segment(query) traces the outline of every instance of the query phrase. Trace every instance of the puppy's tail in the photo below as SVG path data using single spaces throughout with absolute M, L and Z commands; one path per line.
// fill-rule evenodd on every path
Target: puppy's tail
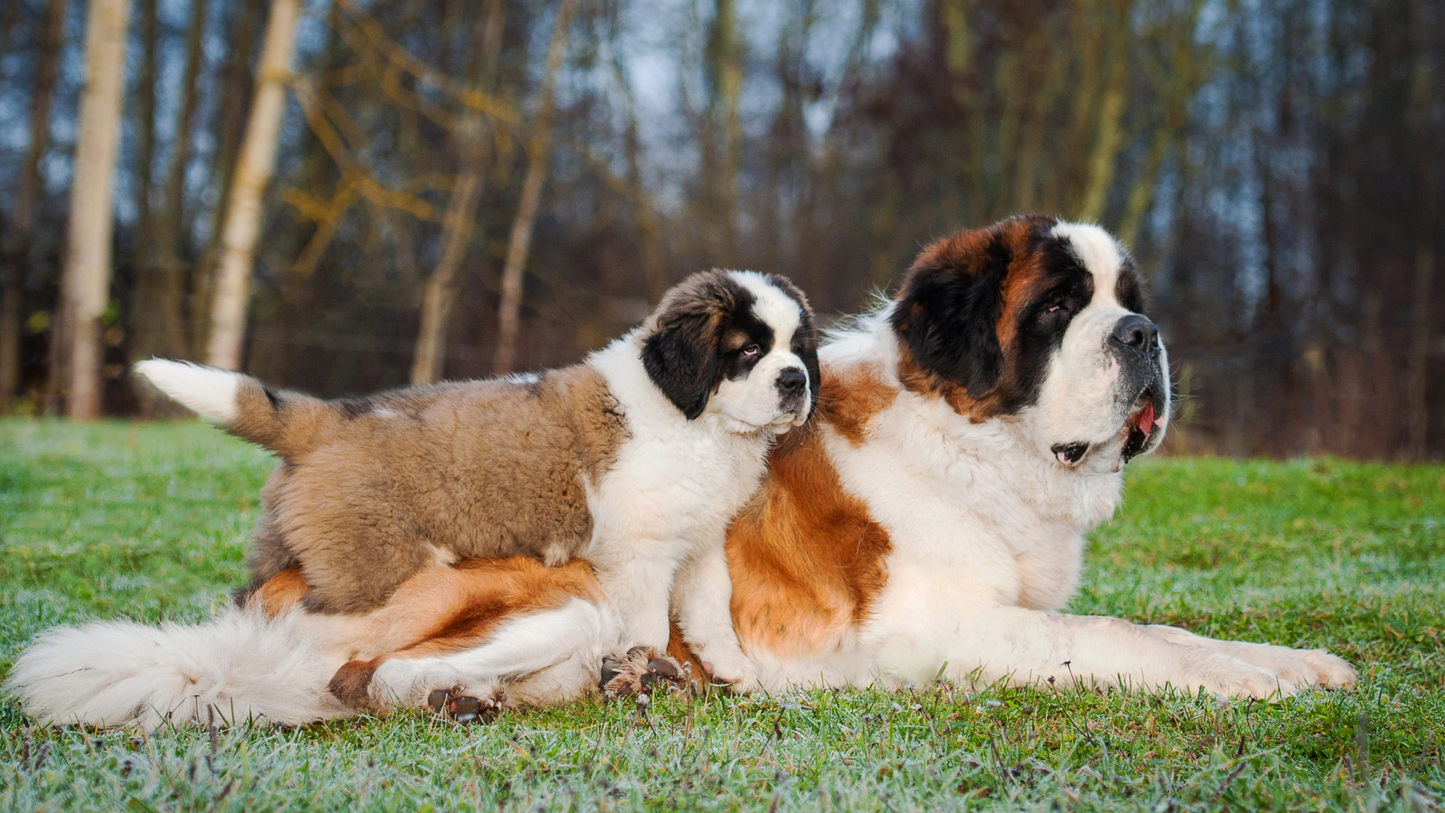
M 26 713 L 43 723 L 153 729 L 168 721 L 174 724 L 201 723 L 235 724 L 250 720 L 295 725 L 349 715 L 349 711 L 327 691 L 328 680 L 340 665 L 297 628 L 293 615 L 274 620 L 255 610 L 232 609 L 208 623 L 192 625 L 167 624 L 156 628 L 129 622 L 105 622 L 48 630 L 20 655 L 3 687 L 19 699 Z
M 340 416 L 335 406 L 319 399 L 293 392 L 271 390 L 255 379 L 238 373 L 186 362 L 152 359 L 136 363 L 135 371 L 173 399 L 235 435 L 274 451 L 283 458 L 293 460 L 311 450 L 339 422 Z

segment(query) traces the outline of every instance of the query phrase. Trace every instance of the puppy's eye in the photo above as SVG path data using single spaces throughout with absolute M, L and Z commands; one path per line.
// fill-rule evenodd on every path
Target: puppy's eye
M 742 348 L 739 352 L 740 357 L 745 360 L 750 360 L 758 357 L 761 351 L 759 346 L 755 344 Z

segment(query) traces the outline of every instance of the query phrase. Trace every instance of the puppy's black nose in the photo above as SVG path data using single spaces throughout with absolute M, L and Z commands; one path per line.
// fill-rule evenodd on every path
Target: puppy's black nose
M 1157 326 L 1145 317 L 1135 313 L 1122 318 L 1116 325 L 1111 335 L 1111 341 L 1149 355 L 1157 353 L 1159 349 L 1158 332 Z
M 807 384 L 807 375 L 803 370 L 796 368 L 787 368 L 780 373 L 777 382 L 777 387 L 784 396 L 798 396 L 802 394 Z

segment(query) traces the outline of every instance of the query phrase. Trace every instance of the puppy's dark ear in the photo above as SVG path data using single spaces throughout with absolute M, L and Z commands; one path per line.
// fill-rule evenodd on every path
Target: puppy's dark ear
M 704 272 L 688 278 L 667 293 L 652 320 L 652 331 L 644 341 L 641 357 L 649 378 L 690 421 L 702 414 L 709 400 L 718 371 L 718 352 L 727 314 L 731 313 L 737 298 L 736 283 L 721 272 Z
M 803 362 L 808 377 L 811 400 L 808 418 L 816 410 L 821 382 L 821 376 L 818 357 L 819 331 L 815 328 L 814 313 L 805 295 L 789 278 L 771 273 L 768 277 L 772 283 L 796 302 L 801 310 L 800 326 L 794 342 L 794 350 Z
M 940 240 L 925 249 L 908 273 L 891 318 L 892 326 L 920 368 L 964 387 L 970 397 L 980 398 L 998 386 L 1004 371 L 1004 358 L 996 326 L 1003 308 L 1003 282 L 1013 258 L 1012 220 L 987 229 L 965 232 Z

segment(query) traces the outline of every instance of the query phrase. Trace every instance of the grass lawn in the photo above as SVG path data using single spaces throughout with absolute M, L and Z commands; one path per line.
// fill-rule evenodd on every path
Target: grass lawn
M 907 692 L 813 691 L 770 697 L 661 698 L 644 719 L 630 705 L 584 702 L 554 710 L 508 714 L 490 726 L 460 727 L 416 712 L 294 729 L 166 730 L 151 735 L 34 729 L 11 699 L 0 700 L 0 810 L 310 810 L 821 809 L 832 810 L 1043 809 L 1054 810 L 1431 809 L 1445 799 L 1441 752 L 1445 731 L 1445 469 L 1311 460 L 1284 463 L 1203 459 L 1155 459 L 1131 466 L 1124 510 L 1094 535 L 1086 583 L 1070 610 L 1175 624 L 1209 635 L 1331 649 L 1361 669 L 1358 689 L 1277 703 L 1221 703 L 1209 697 L 1155 697 L 999 688 L 975 692 L 938 684 Z M 54 625 L 123 616 L 146 621 L 206 618 L 241 580 L 244 548 L 270 458 L 203 425 L 0 421 L 0 675 L 37 631 Z

